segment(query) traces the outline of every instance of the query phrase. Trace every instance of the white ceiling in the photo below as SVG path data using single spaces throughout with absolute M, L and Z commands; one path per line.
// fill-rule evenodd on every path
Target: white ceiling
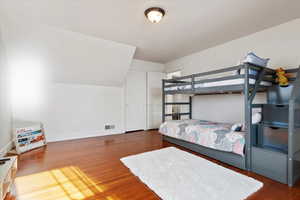
M 162 63 L 238 38 L 288 21 L 300 17 L 300 0 L 294 0 L 179 0 L 66 0 L 1 0 L 0 6 L 6 14 L 21 17 L 28 20 L 50 25 L 69 30 L 135 46 L 137 47 L 135 58 Z M 150 6 L 160 6 L 166 10 L 166 16 L 160 24 L 152 24 L 147 21 L 144 16 L 143 11 Z

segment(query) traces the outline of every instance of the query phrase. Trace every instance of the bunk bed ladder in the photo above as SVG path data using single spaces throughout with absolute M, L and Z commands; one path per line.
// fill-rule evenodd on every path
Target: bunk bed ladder
M 256 95 L 256 92 L 257 94 L 259 87 L 260 89 L 260 84 L 264 77 L 265 77 L 266 71 L 265 69 L 261 69 L 259 74 L 258 75 L 258 79 L 256 81 L 253 89 L 250 93 L 249 99 L 250 103 L 252 103 Z
M 162 122 L 165 122 L 166 118 L 166 117 L 171 116 L 172 118 L 172 114 L 166 114 L 166 106 L 179 105 L 187 105 L 189 106 L 189 110 L 188 112 L 184 112 L 178 113 L 181 119 L 181 116 L 189 116 L 189 119 L 192 119 L 192 96 L 189 96 L 189 101 L 187 102 L 166 102 L 166 93 L 164 92 L 165 84 L 166 81 L 164 80 L 162 80 L 162 86 L 163 90 L 162 95 Z
M 165 122 L 165 105 L 166 101 L 165 103 L 166 98 L 165 91 L 165 80 L 162 80 L 162 122 Z
M 246 64 L 244 66 L 245 71 L 244 84 L 244 106 L 245 112 L 244 110 L 245 116 L 245 128 L 247 133 L 246 136 L 245 160 L 246 164 L 245 162 L 246 169 L 250 171 L 251 169 L 251 125 L 252 111 L 250 102 L 249 97 L 249 86 L 250 88 L 249 81 L 249 66 L 250 65 Z

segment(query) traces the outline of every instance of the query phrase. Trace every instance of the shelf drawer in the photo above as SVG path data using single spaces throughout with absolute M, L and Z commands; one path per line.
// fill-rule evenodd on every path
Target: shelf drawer
M 288 149 L 288 129 L 286 128 L 275 127 L 266 125 L 262 125 L 260 129 L 261 132 L 260 133 L 262 136 L 262 146 L 266 146 L 269 147 L 274 148 L 285 153 L 287 153 Z
M 274 151 L 268 149 L 256 147 L 252 147 L 252 171 L 256 173 L 267 177 L 285 184 L 287 183 L 287 155 L 283 153 Z
M 263 122 L 270 123 L 275 123 L 288 124 L 288 120 L 289 106 L 285 105 L 266 104 L 265 104 L 262 109 L 263 118 Z

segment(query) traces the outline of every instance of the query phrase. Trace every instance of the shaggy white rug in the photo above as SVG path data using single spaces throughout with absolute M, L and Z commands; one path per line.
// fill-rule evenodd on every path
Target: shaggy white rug
M 123 158 L 121 160 L 131 171 L 135 175 L 158 195 L 164 200 L 241 200 L 245 199 L 250 195 L 255 192 L 263 186 L 261 182 L 218 165 L 207 160 L 184 151 L 182 151 L 174 147 L 170 147 Z

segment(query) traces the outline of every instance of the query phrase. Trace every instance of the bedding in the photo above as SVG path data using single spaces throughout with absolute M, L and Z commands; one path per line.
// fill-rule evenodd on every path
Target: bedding
M 239 78 L 239 79 L 226 80 L 222 81 L 218 81 L 205 83 L 195 84 L 194 87 L 197 88 L 218 87 L 216 86 L 226 86 L 235 85 L 244 84 L 244 80 L 243 78 Z M 191 89 L 191 85 L 187 85 L 183 86 L 179 86 L 169 87 L 165 88 L 165 91 L 172 91 L 183 90 L 187 90 Z M 260 85 L 265 86 L 271 86 L 272 84 L 271 82 L 263 81 L 262 81 Z M 255 84 L 256 80 L 254 79 L 249 79 L 249 84 Z
M 246 56 L 244 60 L 243 59 L 243 63 L 248 63 L 259 66 L 264 67 L 266 67 L 267 66 L 270 59 L 268 58 L 265 59 L 258 56 L 254 53 L 253 52 L 249 52 Z
M 242 78 L 238 79 L 236 79 L 220 81 L 204 83 L 199 84 L 195 84 L 195 88 L 208 87 L 224 86 L 229 85 L 227 86 L 232 85 L 244 84 L 244 79 Z M 270 86 L 273 84 L 270 82 L 262 81 L 260 84 L 260 85 L 265 86 Z M 256 80 L 254 79 L 249 79 L 249 84 L 255 84 Z
M 191 89 L 191 85 L 187 85 L 183 86 L 179 86 L 169 87 L 165 88 L 165 91 L 172 91 L 183 90 L 187 90 Z
M 206 147 L 218 150 L 235 153 L 244 156 L 245 136 L 245 132 L 241 132 L 235 131 L 231 129 L 233 124 L 225 123 L 220 123 L 201 120 L 174 120 L 165 122 L 160 126 L 159 132 L 164 135 L 197 144 Z

